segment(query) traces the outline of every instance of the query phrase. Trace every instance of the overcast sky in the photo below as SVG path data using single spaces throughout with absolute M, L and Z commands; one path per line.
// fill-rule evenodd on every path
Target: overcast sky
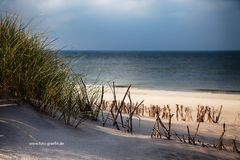
M 11 12 L 19 14 L 26 22 L 33 18 L 32 26 L 36 30 L 43 30 L 51 39 L 58 38 L 54 45 L 59 49 L 118 50 L 240 50 L 240 0 L 0 0 L 0 10 L 3 12 Z

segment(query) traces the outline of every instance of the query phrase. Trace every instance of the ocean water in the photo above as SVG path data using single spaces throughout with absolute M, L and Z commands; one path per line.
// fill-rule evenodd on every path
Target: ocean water
M 240 93 L 240 52 L 234 51 L 229 51 L 199 52 L 175 52 L 153 51 L 61 51 L 60 54 L 71 66 L 75 74 L 87 74 L 87 83 L 94 83 L 96 80 L 105 84 L 114 81 L 119 87 L 131 84 L 136 88 L 147 89 L 172 90 L 180 90 L 191 91 L 196 90 L 200 91 L 225 92 L 231 92 Z

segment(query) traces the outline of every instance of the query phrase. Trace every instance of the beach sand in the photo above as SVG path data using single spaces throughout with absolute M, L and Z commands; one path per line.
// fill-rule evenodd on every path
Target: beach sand
M 197 111 L 197 106 L 200 105 L 212 107 L 219 110 L 221 106 L 223 106 L 221 118 L 221 122 L 229 123 L 240 123 L 239 117 L 240 113 L 240 94 L 215 93 L 205 92 L 170 91 L 140 89 L 132 88 L 130 90 L 131 94 L 131 98 L 133 102 L 140 102 L 144 99 L 144 104 L 148 107 L 151 105 L 157 105 L 161 107 L 165 105 L 169 105 L 174 114 L 176 108 L 176 104 L 182 105 L 186 107 L 186 106 L 191 108 L 193 112 L 193 117 L 197 118 L 196 117 Z M 120 100 L 122 99 L 127 89 L 128 88 L 116 88 L 117 99 Z M 104 97 L 105 100 L 109 101 L 113 100 L 113 95 L 111 89 L 107 87 Z M 126 102 L 128 102 L 128 98 L 126 98 Z
M 182 104 L 194 107 L 199 104 L 206 105 L 211 105 L 218 106 L 223 105 L 223 117 L 226 122 L 226 132 L 224 138 L 224 143 L 229 151 L 218 151 L 213 148 L 204 148 L 198 145 L 197 146 L 183 143 L 172 137 L 173 140 L 151 139 L 150 135 L 155 121 L 154 118 L 140 117 L 140 127 L 138 118 L 134 118 L 133 123 L 133 135 L 124 132 L 123 129 L 119 131 L 113 126 L 111 121 L 107 122 L 105 127 L 101 127 L 101 121 L 94 122 L 92 121 L 87 121 L 83 123 L 76 129 L 46 115 L 36 112 L 33 107 L 23 103 L 19 106 L 8 106 L 0 107 L 0 159 L 92 159 L 112 159 L 116 160 L 133 159 L 148 159 L 152 160 L 161 159 L 177 159 L 181 160 L 192 159 L 240 159 L 240 154 L 230 152 L 232 145 L 232 139 L 236 138 L 238 147 L 240 148 L 239 141 L 240 123 L 229 123 L 234 121 L 235 116 L 239 111 L 240 95 L 203 93 L 180 92 L 145 90 L 131 89 L 131 92 L 133 101 L 145 100 L 145 105 L 156 104 L 162 105 L 167 104 L 175 106 L 176 103 Z M 201 123 L 198 135 L 196 138 L 207 143 L 216 144 L 222 132 L 222 120 L 220 124 L 206 123 Z M 186 127 L 188 125 L 192 135 L 195 131 L 197 124 L 196 122 L 186 122 L 174 120 L 172 124 L 172 134 L 177 133 L 180 135 L 187 134 Z M 125 88 L 118 88 L 117 95 L 120 99 L 124 92 Z M 37 142 L 49 143 L 49 146 L 45 145 L 30 145 L 29 142 Z M 105 99 L 111 99 L 111 94 L 109 92 L 105 94 Z M 55 142 L 65 144 L 63 145 L 50 145 L 50 142 Z

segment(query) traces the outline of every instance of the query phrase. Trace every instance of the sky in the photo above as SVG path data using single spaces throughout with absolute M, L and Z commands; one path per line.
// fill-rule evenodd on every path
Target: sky
M 15 13 L 21 16 L 26 24 L 31 21 L 32 30 L 43 31 L 51 39 L 57 39 L 54 43 L 56 48 L 70 50 L 240 50 L 240 0 L 0 0 L 0 12 L 6 12 Z

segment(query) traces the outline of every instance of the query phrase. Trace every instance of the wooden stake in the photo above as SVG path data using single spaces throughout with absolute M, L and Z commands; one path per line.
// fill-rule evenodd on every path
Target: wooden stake
M 226 129 L 225 131 L 225 122 L 223 125 L 223 131 L 220 137 L 217 145 L 214 146 L 219 150 L 221 150 L 226 149 L 223 143 L 223 137 L 225 133 Z
M 188 138 L 188 143 L 191 144 L 192 144 L 190 133 L 189 128 L 187 125 Z
M 114 118 L 113 119 L 113 125 L 115 125 L 118 130 L 120 130 L 119 125 L 118 127 L 117 120 L 118 116 L 122 111 L 122 107 L 123 105 L 128 92 L 129 92 L 129 90 L 131 86 L 130 84 L 121 102 L 121 104 L 118 108 L 117 112 Z
M 236 143 L 236 139 L 233 139 L 233 152 L 240 153 L 240 152 L 237 147 Z
M 193 138 L 192 138 L 194 145 L 195 143 L 195 139 L 197 135 L 199 129 L 200 123 L 200 121 L 197 126 L 196 131 Z
M 93 120 L 97 121 L 99 113 L 101 109 L 103 102 L 104 90 L 104 86 L 102 86 L 102 90 L 100 103 L 98 104 L 96 110 L 94 114 L 95 114 L 93 118 Z
M 178 122 L 179 119 L 178 118 L 179 110 L 179 106 L 180 105 L 176 104 L 176 118 Z

